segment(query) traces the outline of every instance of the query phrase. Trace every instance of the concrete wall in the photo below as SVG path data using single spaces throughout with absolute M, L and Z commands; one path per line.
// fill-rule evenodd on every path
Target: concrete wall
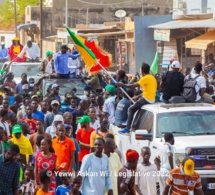
M 5 48 L 6 46 L 7 48 L 11 46 L 12 42 L 10 41 L 15 37 L 15 33 L 11 32 L 4 31 L 0 31 L 0 39 L 1 41 L 1 37 L 5 37 L 5 42 L 4 40 L 5 44 Z
M 151 65 L 153 61 L 156 51 L 156 42 L 154 39 L 154 29 L 151 29 L 147 27 L 153 25 L 154 25 L 171 21 L 173 16 L 169 15 L 165 15 L 167 16 L 151 16 L 135 17 L 135 64 L 136 64 L 134 72 L 139 72 L 142 62 L 145 62 Z

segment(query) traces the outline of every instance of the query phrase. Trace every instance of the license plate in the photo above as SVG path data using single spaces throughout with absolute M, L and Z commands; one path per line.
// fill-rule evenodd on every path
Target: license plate
M 210 183 L 208 184 L 207 185 L 207 189 L 215 189 L 215 183 Z

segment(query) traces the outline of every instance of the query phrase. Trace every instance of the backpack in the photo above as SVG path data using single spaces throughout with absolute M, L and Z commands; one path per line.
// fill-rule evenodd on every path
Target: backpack
M 186 82 L 184 83 L 183 88 L 183 95 L 181 95 L 185 98 L 186 102 L 192 103 L 196 101 L 196 99 L 198 92 L 196 92 L 195 86 L 197 85 L 197 81 L 195 80 L 201 75 L 196 76 L 195 78 L 191 78 L 191 74 L 190 74 L 188 79 L 184 81 Z

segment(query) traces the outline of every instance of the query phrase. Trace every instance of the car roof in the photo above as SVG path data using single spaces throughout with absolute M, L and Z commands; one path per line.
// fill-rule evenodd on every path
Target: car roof
M 149 110 L 153 112 L 158 114 L 159 113 L 175 112 L 190 111 L 198 111 L 200 110 L 215 111 L 215 106 L 210 104 L 204 103 L 177 103 L 171 104 L 159 103 L 155 103 L 153 104 L 149 104 L 145 105 L 140 109 L 144 109 Z

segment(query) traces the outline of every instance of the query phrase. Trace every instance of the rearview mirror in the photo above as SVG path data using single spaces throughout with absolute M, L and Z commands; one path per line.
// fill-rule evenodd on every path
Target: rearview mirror
M 138 140 L 145 140 L 152 141 L 152 135 L 150 132 L 149 134 L 147 130 L 136 130 L 135 133 L 135 139 Z

